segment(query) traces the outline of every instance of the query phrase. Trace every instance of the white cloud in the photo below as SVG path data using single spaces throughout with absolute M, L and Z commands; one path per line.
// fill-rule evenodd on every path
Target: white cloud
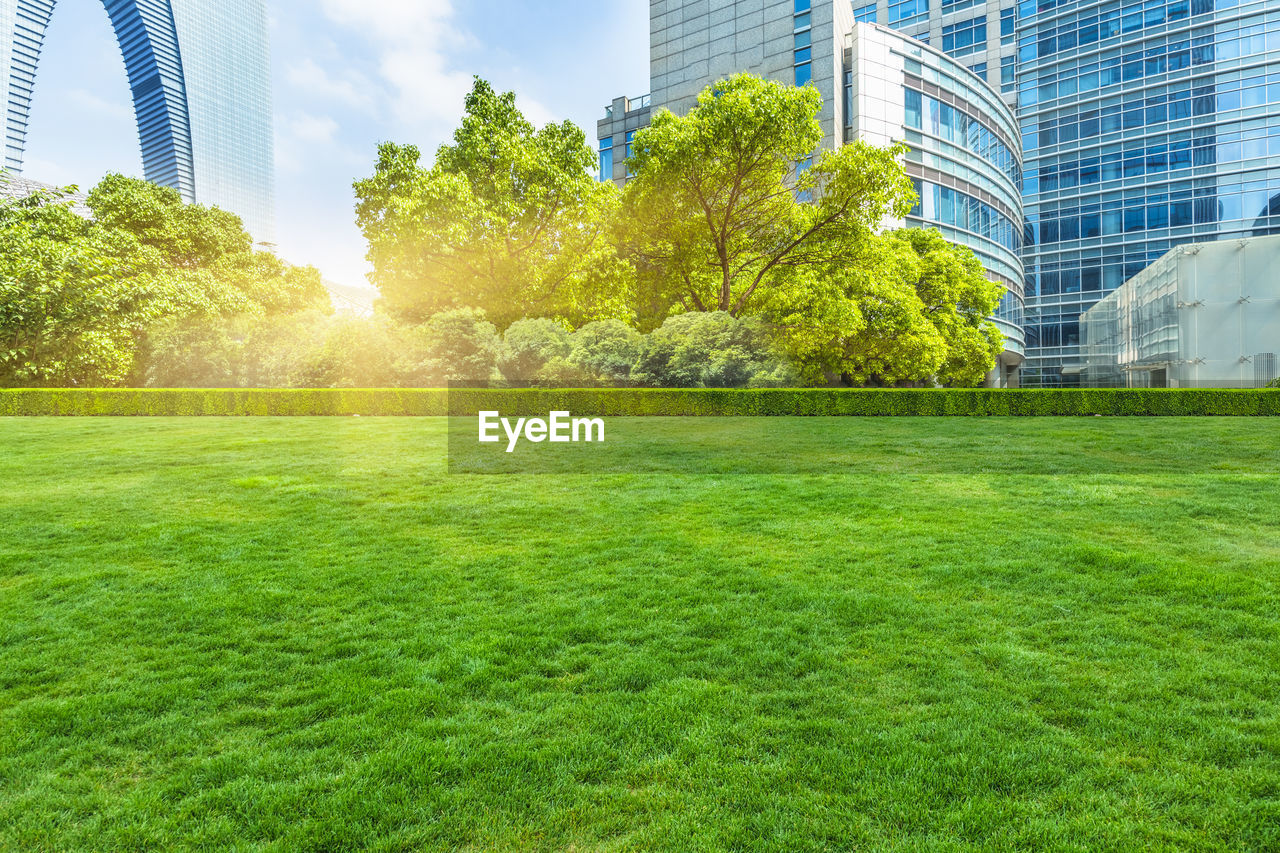
M 341 76 L 333 75 L 309 57 L 298 64 L 292 66 L 287 70 L 286 78 L 290 85 L 302 92 L 330 103 L 348 106 L 364 112 L 373 112 L 374 103 L 370 93 L 372 86 L 369 81 L 357 72 L 347 71 Z
M 319 116 L 301 112 L 297 112 L 278 118 L 275 136 L 276 164 L 279 170 L 295 173 L 306 171 L 308 162 L 317 149 L 323 147 L 327 150 L 334 144 L 341 128 L 337 121 L 328 116 Z
M 454 11 L 450 0 L 380 0 L 375 11 L 371 12 L 369 0 L 322 0 L 322 7 L 327 17 L 337 24 L 365 34 L 374 44 L 379 74 L 392 92 L 392 108 L 398 120 L 410 126 L 435 126 L 450 123 L 460 114 L 464 97 L 471 85 L 471 75 L 450 68 L 448 52 L 466 45 L 469 38 L 452 24 Z
M 316 116 L 304 113 L 298 113 L 286 122 L 294 138 L 306 143 L 317 144 L 322 144 L 330 142 L 334 139 L 339 129 L 338 123 L 329 116 Z

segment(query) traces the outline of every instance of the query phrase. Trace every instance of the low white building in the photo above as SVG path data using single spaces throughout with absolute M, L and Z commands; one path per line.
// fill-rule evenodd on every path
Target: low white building
M 1194 387 L 1245 388 L 1262 387 L 1280 376 L 1280 235 L 1181 246 L 1174 249 L 1097 304 L 1081 318 L 1083 384 L 1092 387 Z

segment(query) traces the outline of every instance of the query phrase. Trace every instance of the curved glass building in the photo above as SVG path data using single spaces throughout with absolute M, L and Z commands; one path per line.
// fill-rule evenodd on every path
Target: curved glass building
M 845 140 L 862 139 L 878 146 L 907 141 L 906 169 L 915 184 L 920 200 L 904 225 L 938 229 L 948 240 L 971 248 L 985 266 L 989 277 L 1007 288 L 997 320 L 1006 337 L 1006 348 L 992 382 L 1002 386 L 1017 385 L 1026 347 L 1022 329 L 1024 271 L 1020 257 L 1023 223 L 1021 193 L 1022 151 L 1014 113 L 982 78 L 941 52 L 887 28 L 867 23 L 856 23 L 847 37 L 844 65 Z
M 1018 33 L 1018 105 L 1027 158 L 1025 184 L 1029 357 L 1025 378 L 1033 385 L 1082 385 L 1081 314 L 1178 245 L 1272 233 L 1280 223 L 1280 8 L 1265 0 L 1151 0 L 1141 3 L 1029 0 L 1021 5 Z
M 270 241 L 274 232 L 274 161 L 268 35 L 264 0 L 103 0 L 122 54 L 135 108 L 146 179 L 179 190 L 187 201 L 219 206 L 240 215 L 255 239 Z M 0 77 L 6 93 L 5 167 L 21 173 L 31 104 L 35 93 L 39 57 L 56 0 L 0 0 L 0 31 L 6 39 L 0 47 Z
M 973 249 L 992 278 L 1008 291 L 996 319 L 1006 337 L 1006 349 L 988 382 L 995 385 L 1018 385 L 1025 344 L 1022 328 L 1024 270 L 1019 255 L 1023 233 L 1021 195 L 1022 151 L 1013 111 L 980 74 L 926 44 L 873 22 L 875 16 L 842 0 L 794 0 L 757 4 L 749 11 L 733 0 L 694 3 L 677 0 L 651 0 L 651 95 L 615 100 L 599 123 L 600 179 L 624 183 L 631 138 L 657 108 L 687 113 L 701 90 L 722 77 L 745 70 L 787 84 L 815 86 L 824 100 L 818 118 L 827 148 L 860 138 L 878 146 L 904 141 L 909 145 L 906 167 L 922 200 L 901 225 L 938 228 L 948 239 Z

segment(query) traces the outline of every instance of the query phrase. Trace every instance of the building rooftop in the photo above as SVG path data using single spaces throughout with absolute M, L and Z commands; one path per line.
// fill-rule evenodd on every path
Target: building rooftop
M 59 193 L 77 215 L 90 218 L 92 213 L 87 206 L 87 194 L 77 190 L 71 191 L 65 188 L 33 180 L 11 172 L 0 170 L 0 202 L 23 199 L 42 192 Z

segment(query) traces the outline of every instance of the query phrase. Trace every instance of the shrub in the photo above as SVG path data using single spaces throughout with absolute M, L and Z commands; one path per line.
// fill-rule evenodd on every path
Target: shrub
M 505 332 L 497 357 L 497 366 L 505 379 L 513 383 L 526 383 L 538 380 L 540 371 L 552 360 L 565 359 L 571 351 L 569 331 L 558 322 L 545 318 L 516 320 Z
M 147 387 L 248 388 L 313 387 L 377 387 L 397 384 L 395 362 L 401 349 L 399 332 L 382 319 L 311 311 L 273 317 L 249 317 L 212 318 L 169 324 L 150 335 L 143 378 Z
M 468 416 L 486 408 L 517 416 L 544 415 L 553 409 L 598 416 L 1052 416 L 1280 416 L 1280 390 L 1177 389 L 1027 390 L 965 389 L 557 389 L 301 389 L 297 390 L 173 389 L 0 389 L 0 416 L 43 415 L 369 415 Z
M 794 378 L 781 357 L 774 352 L 768 327 L 758 318 L 738 319 L 725 312 L 691 312 L 670 318 L 646 337 L 632 376 L 636 384 L 680 388 L 735 388 L 774 386 L 794 384 Z
M 637 330 L 618 320 L 612 319 L 585 324 L 571 336 L 571 350 L 569 361 L 594 380 L 590 384 L 597 382 L 616 387 L 630 385 L 633 368 L 643 352 L 644 338 Z
M 495 326 L 487 321 L 483 311 L 464 308 L 438 313 L 425 323 L 410 330 L 406 335 L 407 354 L 398 364 L 398 372 L 406 384 L 426 386 L 454 383 L 489 383 L 494 377 L 501 342 Z

